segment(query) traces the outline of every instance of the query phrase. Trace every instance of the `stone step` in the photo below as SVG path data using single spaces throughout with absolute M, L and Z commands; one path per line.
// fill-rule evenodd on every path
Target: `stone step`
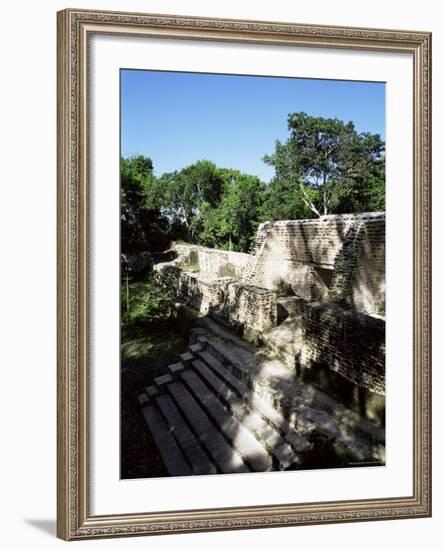
M 276 468 L 283 470 L 296 463 L 300 462 L 299 458 L 292 448 L 284 439 L 276 428 L 271 425 L 261 416 L 256 412 L 245 405 L 235 392 L 230 389 L 203 361 L 196 359 L 192 364 L 193 367 L 223 402 L 241 423 L 259 439 L 265 446 L 270 454 L 272 454 L 276 463 Z
M 201 353 L 208 354 L 203 356 L 216 374 L 222 377 L 250 406 L 255 408 L 285 434 L 285 438 L 296 451 L 308 450 L 313 446 L 309 443 L 310 435 L 314 429 L 329 438 L 340 440 L 357 459 L 367 460 L 374 458 L 384 461 L 384 446 L 380 441 L 380 430 L 364 419 L 340 406 L 327 396 L 296 379 L 282 385 L 277 381 L 269 386 L 261 386 L 261 372 L 257 378 L 246 372 L 240 372 L 243 367 L 240 363 L 234 365 L 223 355 L 220 347 L 209 340 L 205 351 L 199 353 L 197 357 L 202 357 Z M 296 408 L 292 408 L 293 414 L 293 422 L 289 421 L 282 413 L 282 407 L 285 403 L 276 403 L 272 398 L 275 393 L 275 389 L 280 386 L 279 394 L 289 393 L 292 388 L 300 404 Z M 268 372 L 268 384 L 271 379 Z
M 142 408 L 146 406 L 150 403 L 150 400 L 147 394 L 145 393 L 140 393 L 137 398 L 139 403 Z
M 153 385 L 151 386 L 146 386 L 145 389 L 146 393 L 149 398 L 152 398 L 159 394 L 159 390 L 157 386 Z
M 290 395 L 299 392 L 302 387 L 310 393 L 312 388 L 294 378 L 292 373 L 280 360 L 262 355 L 257 348 L 243 342 L 240 346 L 238 341 L 217 337 L 208 339 L 205 348 L 216 359 L 231 373 L 246 384 L 253 391 L 263 399 L 267 401 L 284 416 L 287 409 L 287 403 L 282 401 L 282 397 L 286 395 L 285 390 L 290 388 L 294 391 Z M 274 387 L 275 381 L 278 387 Z M 286 418 L 292 418 L 291 414 Z
M 249 407 L 255 409 L 266 421 L 271 423 L 277 430 L 284 434 L 285 439 L 293 448 L 297 452 L 301 452 L 309 449 L 311 445 L 307 439 L 295 432 L 293 427 L 287 419 L 280 413 L 267 401 L 258 396 L 246 383 L 236 377 L 211 354 L 207 351 L 202 351 L 197 354 L 226 384 L 232 388 Z
M 168 427 L 158 410 L 154 405 L 148 405 L 142 409 L 145 420 L 147 424 L 165 465 L 168 471 L 171 476 L 178 476 L 191 475 L 192 472 L 176 441 L 169 431 Z
M 183 363 L 179 362 L 177 363 L 175 363 L 168 366 L 168 370 L 171 377 L 174 379 L 177 377 L 178 373 L 182 371 L 185 367 L 184 367 Z
M 157 396 L 155 400 L 157 405 L 166 421 L 169 427 L 170 432 L 174 436 L 191 467 L 194 474 L 213 474 L 217 473 L 217 469 L 203 450 L 170 396 L 165 393 Z
M 231 414 L 208 388 L 208 387 L 195 372 L 188 369 L 180 373 L 180 378 L 185 382 L 187 386 L 196 397 L 209 415 L 233 446 L 247 462 L 253 470 L 262 472 L 272 469 L 272 459 L 265 448 L 247 428 L 238 421 L 236 417 Z
M 171 383 L 172 382 L 172 378 L 170 374 L 167 374 L 154 378 L 154 382 L 158 389 L 161 390 L 163 385 Z
M 284 416 L 291 419 L 296 427 L 304 430 L 309 431 L 309 422 L 306 415 L 299 409 L 299 405 L 308 405 L 313 408 L 324 411 L 337 420 L 344 430 L 348 431 L 348 437 L 352 437 L 354 433 L 361 432 L 364 438 L 374 439 L 383 446 L 385 441 L 384 428 L 380 427 L 343 406 L 320 390 L 302 381 L 280 362 L 274 358 L 260 357 L 257 361 L 257 350 L 242 348 L 235 342 L 233 347 L 232 342 L 215 337 L 208 340 L 205 346 L 205 350 L 210 352 L 224 366 L 238 378 L 245 382 L 254 392 L 267 401 Z
M 182 383 L 177 381 L 168 385 L 167 389 L 173 398 L 175 403 L 179 409 L 186 418 L 191 428 L 196 435 L 200 442 L 212 458 L 214 462 L 222 473 L 246 472 L 250 471 L 240 455 L 227 441 L 211 421 L 206 413 Z
M 205 349 L 208 342 L 208 338 L 205 336 L 202 335 L 197 337 L 197 341 L 201 346 L 204 350 Z
M 208 339 L 208 341 L 204 351 L 208 352 L 212 356 L 223 366 L 232 373 L 239 379 L 252 388 L 253 382 L 253 373 L 251 373 L 247 361 L 243 362 L 241 354 L 236 361 L 232 360 L 229 353 L 226 353 L 224 346 L 217 342 Z M 242 351 L 242 354 L 248 354 L 248 352 Z
M 183 364 L 184 366 L 188 366 L 195 357 L 194 356 L 190 351 L 188 351 L 180 355 L 180 360 Z
M 195 344 L 193 344 L 189 346 L 189 349 L 190 353 L 194 354 L 198 353 L 198 352 L 203 350 L 203 349 L 202 345 L 198 342 Z

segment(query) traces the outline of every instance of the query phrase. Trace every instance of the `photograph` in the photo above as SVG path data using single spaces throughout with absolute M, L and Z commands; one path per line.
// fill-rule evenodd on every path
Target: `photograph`
M 120 68 L 120 159 L 108 159 L 120 163 L 120 479 L 225 474 L 284 471 L 385 466 L 385 120 L 386 83 L 380 82 Z
M 366 5 L 346 0 L 307 2 L 235 0 L 85 0 L 68 8 L 67 0 L 32 1 L 3 4 L 2 57 L 3 201 L 3 339 L 1 491 L 2 547 L 6 550 L 63 550 L 78 541 L 80 550 L 236 550 L 318 549 L 327 550 L 433 550 L 443 538 L 443 401 L 437 395 L 443 384 L 443 277 L 443 195 L 442 130 L 443 29 L 439 2 L 401 3 L 376 0 Z
M 187 15 L 68 8 L 57 13 L 57 536 L 65 540 L 242 530 L 425 518 L 432 514 L 431 438 L 431 31 L 417 19 L 404 26 L 363 27 L 345 11 L 334 20 L 296 22 L 290 12 L 243 17 L 236 9 L 222 18 L 206 12 L 205 7 Z

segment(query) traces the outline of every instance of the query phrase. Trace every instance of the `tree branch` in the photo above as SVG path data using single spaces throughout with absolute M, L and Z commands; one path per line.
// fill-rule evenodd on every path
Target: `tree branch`
M 304 188 L 302 183 L 298 183 L 303 196 L 301 197 L 303 201 L 306 205 L 311 210 L 319 217 L 321 216 L 320 212 L 318 210 L 309 198 Z

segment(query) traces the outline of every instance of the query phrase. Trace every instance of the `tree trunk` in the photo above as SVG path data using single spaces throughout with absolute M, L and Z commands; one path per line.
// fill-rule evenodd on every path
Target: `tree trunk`
M 324 174 L 323 179 L 323 215 L 327 215 L 328 213 L 328 196 L 326 186 L 326 177 Z
M 299 183 L 299 187 L 302 193 L 302 197 L 301 197 L 303 201 L 310 210 L 320 217 L 321 215 L 320 213 L 313 203 L 309 199 L 309 198 L 304 189 L 302 183 Z

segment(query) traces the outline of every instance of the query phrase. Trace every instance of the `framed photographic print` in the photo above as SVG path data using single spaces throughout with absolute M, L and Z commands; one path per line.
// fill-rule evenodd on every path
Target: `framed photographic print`
M 68 9 L 58 13 L 58 536 L 69 539 L 421 517 L 431 515 L 430 416 L 430 101 L 431 35 L 425 32 L 352 28 Z

